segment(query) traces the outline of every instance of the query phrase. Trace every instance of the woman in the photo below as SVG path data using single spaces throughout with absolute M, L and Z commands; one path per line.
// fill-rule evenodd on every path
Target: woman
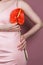
M 37 31 L 42 27 L 42 23 L 41 20 L 37 15 L 32 9 L 29 5 L 29 3 L 28 5 L 25 1 L 19 0 L 18 3 L 18 7 L 22 9 L 25 13 L 36 25 L 33 25 L 35 26 L 26 33 L 22 35 L 21 36 L 20 30 L 21 30 L 19 25 L 17 23 L 11 24 L 9 21 L 10 14 L 13 10 L 17 8 L 17 0 L 0 0 L 0 7 L 1 5 L 0 10 L 0 65 L 26 65 L 26 61 L 27 62 L 25 58 L 24 51 L 24 50 L 26 47 L 26 39 L 36 32 Z M 21 4 L 22 4 L 22 5 L 21 6 Z M 18 43 L 19 43 L 19 44 L 18 45 Z

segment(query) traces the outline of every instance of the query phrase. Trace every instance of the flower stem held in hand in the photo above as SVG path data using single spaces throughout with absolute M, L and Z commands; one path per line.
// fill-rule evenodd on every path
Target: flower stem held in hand
M 24 49 L 24 52 L 26 60 L 28 60 L 28 56 L 27 51 L 28 50 Z

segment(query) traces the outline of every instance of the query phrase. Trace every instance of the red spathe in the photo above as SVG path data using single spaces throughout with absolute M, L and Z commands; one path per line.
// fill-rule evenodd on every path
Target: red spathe
M 24 23 L 24 11 L 20 8 L 16 8 L 18 9 L 13 10 L 10 15 L 10 23 L 15 23 L 16 22 L 21 25 L 25 24 Z M 18 17 L 18 15 L 19 15 L 19 16 Z

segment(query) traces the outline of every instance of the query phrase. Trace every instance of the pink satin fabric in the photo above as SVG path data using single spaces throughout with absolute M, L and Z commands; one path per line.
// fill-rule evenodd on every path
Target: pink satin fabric
M 0 32 L 0 65 L 17 65 L 15 64 L 20 65 L 24 65 L 26 63 L 25 54 L 24 56 L 24 51 L 17 50 L 19 49 L 17 47 L 20 43 L 20 33 L 18 32 Z
M 14 31 L 12 32 L 0 32 L 0 65 L 26 65 L 26 61 L 24 53 L 24 49 L 23 51 L 18 50 L 17 46 L 20 44 L 20 32 L 15 31 L 17 32 Z M 6 24 L 9 24 L 9 19 L 11 11 L 15 9 L 16 7 L 16 3 L 14 4 L 9 8 L 1 13 L 0 14 L 0 24 L 4 24 L 2 25 Z

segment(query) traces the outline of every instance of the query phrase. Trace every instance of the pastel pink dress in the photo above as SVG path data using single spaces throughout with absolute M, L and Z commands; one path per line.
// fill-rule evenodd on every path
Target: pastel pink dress
M 4 32 L 0 32 L 0 65 L 26 65 L 26 61 L 24 53 L 24 50 L 20 51 L 20 49 L 19 51 L 17 47 L 20 43 L 20 32 L 16 31 L 10 32 L 11 31 L 7 32 L 6 32 L 2 31 Z M 0 14 L 0 24 L 4 24 L 7 23 L 5 24 L 9 23 L 9 20 L 11 11 L 15 9 L 16 7 L 16 3 L 14 4 L 10 7 L 1 13 Z

